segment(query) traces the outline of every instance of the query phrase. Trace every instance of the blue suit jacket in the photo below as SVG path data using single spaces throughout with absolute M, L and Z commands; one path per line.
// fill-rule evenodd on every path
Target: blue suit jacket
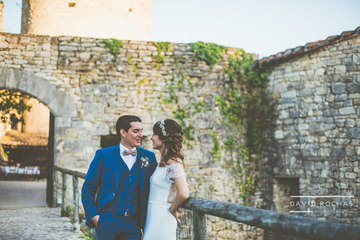
M 95 216 L 105 212 L 114 199 L 119 186 L 121 170 L 120 161 L 123 161 L 120 156 L 120 145 L 97 150 L 94 158 L 89 167 L 82 189 L 82 201 L 85 212 L 87 225 L 94 228 L 94 223 L 90 220 Z M 142 166 L 141 162 L 139 163 L 140 171 L 140 217 L 142 229 L 144 227 L 146 218 L 147 206 L 149 192 L 150 178 L 157 166 L 155 155 L 153 152 L 141 148 L 137 148 L 137 161 L 148 158 L 148 166 Z

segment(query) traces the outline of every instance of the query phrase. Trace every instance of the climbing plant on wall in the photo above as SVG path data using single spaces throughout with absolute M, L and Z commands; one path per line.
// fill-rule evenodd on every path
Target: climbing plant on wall
M 113 39 L 104 39 L 103 42 L 106 46 L 107 47 L 108 47 L 115 58 L 115 61 L 117 56 L 119 53 L 120 55 L 120 50 L 123 45 L 123 42 L 121 40 Z
M 170 107 L 172 111 L 173 117 L 178 120 L 183 129 L 184 133 L 184 141 L 187 142 L 194 139 L 195 129 L 193 125 L 191 124 L 190 119 L 196 114 L 202 110 L 204 103 L 194 100 L 189 106 L 185 107 L 178 104 L 179 97 L 179 93 L 187 92 L 189 96 L 193 89 L 190 78 L 178 72 L 177 76 L 174 75 L 172 79 L 166 83 L 168 89 L 167 92 L 168 96 L 163 98 L 162 103 Z
M 254 195 L 260 179 L 261 171 L 261 164 L 260 157 L 264 144 L 267 139 L 264 133 L 272 124 L 276 116 L 272 109 L 266 89 L 269 81 L 268 72 L 259 65 L 255 65 L 253 56 L 245 52 L 239 50 L 233 55 L 229 57 L 227 67 L 223 70 L 229 77 L 230 81 L 225 95 L 216 97 L 216 100 L 220 107 L 226 126 L 230 129 L 227 138 L 224 142 L 220 142 L 218 133 L 214 130 L 209 133 L 213 139 L 214 145 L 211 151 L 212 157 L 219 162 L 222 158 L 221 154 L 222 146 L 233 156 L 237 156 L 236 160 L 231 160 L 225 164 L 232 167 L 238 178 L 238 184 L 241 196 L 245 203 L 249 203 L 250 197 Z M 166 88 L 160 94 L 160 102 L 162 107 L 170 109 L 174 117 L 182 125 L 185 135 L 185 141 L 195 140 L 195 128 L 191 123 L 194 116 L 200 112 L 206 110 L 204 102 L 198 100 L 193 93 L 194 89 L 190 81 L 190 78 L 184 74 L 177 61 L 179 60 L 174 57 L 173 77 L 165 81 Z M 221 46 L 209 45 L 200 42 L 192 44 L 192 50 L 196 52 L 197 56 L 203 60 L 210 66 L 214 66 L 222 57 L 221 55 L 226 48 Z M 158 53 L 170 50 L 164 45 L 158 43 Z M 185 106 L 180 103 L 181 97 L 187 96 L 185 102 L 190 103 Z M 160 58 L 158 64 L 164 63 Z M 145 82 L 140 81 L 139 86 Z
M 159 68 L 160 64 L 164 63 L 165 59 L 163 54 L 162 56 L 162 51 L 165 55 L 168 52 L 171 46 L 171 43 L 169 42 L 158 42 L 155 44 L 157 48 L 157 55 L 155 57 L 155 64 L 157 68 L 158 66 Z
M 213 67 L 217 62 L 221 60 L 222 56 L 222 54 L 227 48 L 223 46 L 215 44 L 216 43 L 205 43 L 200 41 L 195 43 L 190 43 L 191 51 L 195 52 L 198 58 L 205 61 L 210 67 Z
M 238 132 L 229 136 L 225 143 L 226 149 L 236 150 L 238 156 L 238 160 L 232 164 L 235 171 L 240 179 L 238 183 L 241 195 L 244 200 L 248 202 L 251 195 L 255 192 L 258 185 L 261 168 L 260 154 L 261 154 L 264 144 L 267 139 L 265 132 L 270 128 L 277 116 L 273 110 L 267 91 L 267 86 L 269 81 L 268 74 L 268 70 L 264 69 L 261 65 L 255 65 L 253 56 L 243 51 L 238 50 L 234 55 L 230 56 L 228 66 L 225 71 L 229 75 L 230 85 L 226 96 L 220 96 L 216 98 L 224 115 L 227 126 Z M 243 142 L 236 140 L 234 136 L 244 136 L 246 140 Z M 241 142 L 237 146 L 235 142 Z
M 185 93 L 189 96 L 194 90 L 189 77 L 182 73 L 180 69 L 176 59 L 174 59 L 175 69 L 172 77 L 170 80 L 166 80 L 166 84 L 167 88 L 160 96 L 161 101 L 159 102 L 164 106 L 165 106 L 171 110 L 174 118 L 178 120 L 179 124 L 182 126 L 184 133 L 184 142 L 186 143 L 194 139 L 195 129 L 190 120 L 193 116 L 201 111 L 204 107 L 204 103 L 195 99 L 191 103 L 189 106 L 182 106 L 178 104 L 179 98 L 179 93 Z M 161 52 L 164 51 L 165 53 L 170 50 L 171 45 L 166 42 L 158 42 L 156 45 L 158 49 L 158 55 L 162 57 Z M 156 63 L 159 64 L 163 63 L 165 61 L 160 61 Z M 157 60 L 161 58 L 157 58 Z

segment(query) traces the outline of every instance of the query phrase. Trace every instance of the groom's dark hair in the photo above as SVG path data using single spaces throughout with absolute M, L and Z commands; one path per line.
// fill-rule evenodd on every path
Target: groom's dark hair
M 117 135 L 120 141 L 121 139 L 120 129 L 124 129 L 127 133 L 131 126 L 131 122 L 142 122 L 141 118 L 137 116 L 133 115 L 124 115 L 120 117 L 119 117 L 116 124 L 116 129 Z

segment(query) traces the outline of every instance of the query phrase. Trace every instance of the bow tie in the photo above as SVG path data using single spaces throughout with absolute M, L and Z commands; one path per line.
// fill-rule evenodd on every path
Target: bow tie
M 124 150 L 123 155 L 126 156 L 130 155 L 135 156 L 136 156 L 137 152 L 136 150 Z

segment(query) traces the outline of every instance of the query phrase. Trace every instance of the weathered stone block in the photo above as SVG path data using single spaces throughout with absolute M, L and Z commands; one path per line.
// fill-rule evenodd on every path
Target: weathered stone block
M 345 152 L 343 148 L 344 147 L 339 146 L 335 146 L 331 148 L 330 156 L 333 157 L 340 158 L 345 156 Z
M 8 48 L 9 47 L 9 43 L 1 41 L 0 44 L 0 48 Z
M 6 88 L 12 89 L 16 89 L 19 85 L 20 82 L 23 77 L 23 73 L 21 71 L 12 69 L 7 69 L 6 74 L 6 78 L 5 76 L 6 82 Z
M 110 134 L 110 130 L 108 124 L 103 123 L 99 123 L 95 125 L 94 134 L 99 135 L 108 135 Z
M 56 128 L 60 128 L 69 127 L 71 126 L 71 118 L 57 117 L 55 119 L 55 124 Z
M 65 140 L 64 143 L 63 148 L 64 152 L 69 152 L 74 154 L 75 153 L 81 152 L 83 148 L 84 142 L 82 142 L 78 140 Z
M 346 137 L 351 138 L 360 138 L 360 128 L 355 128 L 353 129 L 348 129 L 346 133 Z
M 71 98 L 68 95 L 60 94 L 55 97 L 55 98 L 48 106 L 51 110 L 54 115 L 57 116 L 72 117 L 77 115 L 76 107 L 74 103 Z
M 60 45 L 59 47 L 59 51 L 71 52 L 75 52 L 78 51 L 78 47 L 74 46 L 72 46 Z
M 48 105 L 60 94 L 58 90 L 57 90 L 55 86 L 48 84 L 44 84 L 43 85 L 44 81 L 38 78 L 30 77 L 29 80 L 32 83 L 28 85 L 28 91 L 35 92 L 39 92 L 37 95 L 39 100 L 46 105 Z M 38 84 L 41 83 L 43 84 Z
M 319 156 L 324 157 L 329 157 L 331 153 L 331 152 L 330 148 L 320 148 L 319 151 Z M 316 165 L 319 166 L 321 165 Z
M 10 49 L 9 52 L 10 55 L 16 56 L 20 56 L 21 54 L 21 50 L 17 49 Z
M 92 130 L 94 128 L 93 124 L 89 121 L 72 121 L 71 123 L 71 127 L 75 128 L 76 129 Z
M 298 93 L 294 90 L 290 91 L 287 91 L 281 94 L 281 97 L 284 98 L 295 98 L 297 94 Z
M 332 93 L 337 94 L 344 93 L 346 90 L 346 84 L 344 83 L 335 83 L 331 84 Z
M 355 109 L 352 107 L 343 107 L 345 108 L 340 108 L 339 111 L 340 114 L 343 115 L 348 115 L 353 114 L 355 113 Z
M 359 175 L 352 172 L 346 172 L 345 174 L 345 178 L 351 179 L 355 179 L 359 177 Z
M 340 95 L 335 95 L 335 99 L 333 99 L 337 102 L 341 101 L 345 101 L 348 97 L 348 95 L 346 94 L 338 94 Z
M 360 83 L 350 83 L 352 84 L 348 84 L 348 91 L 351 93 L 360 93 Z
M 342 74 L 346 73 L 346 66 L 342 65 L 338 65 L 340 66 L 334 66 L 335 70 L 335 73 L 338 74 Z
M 7 72 L 7 68 L 0 68 L 0 88 L 5 88 L 6 86 Z

